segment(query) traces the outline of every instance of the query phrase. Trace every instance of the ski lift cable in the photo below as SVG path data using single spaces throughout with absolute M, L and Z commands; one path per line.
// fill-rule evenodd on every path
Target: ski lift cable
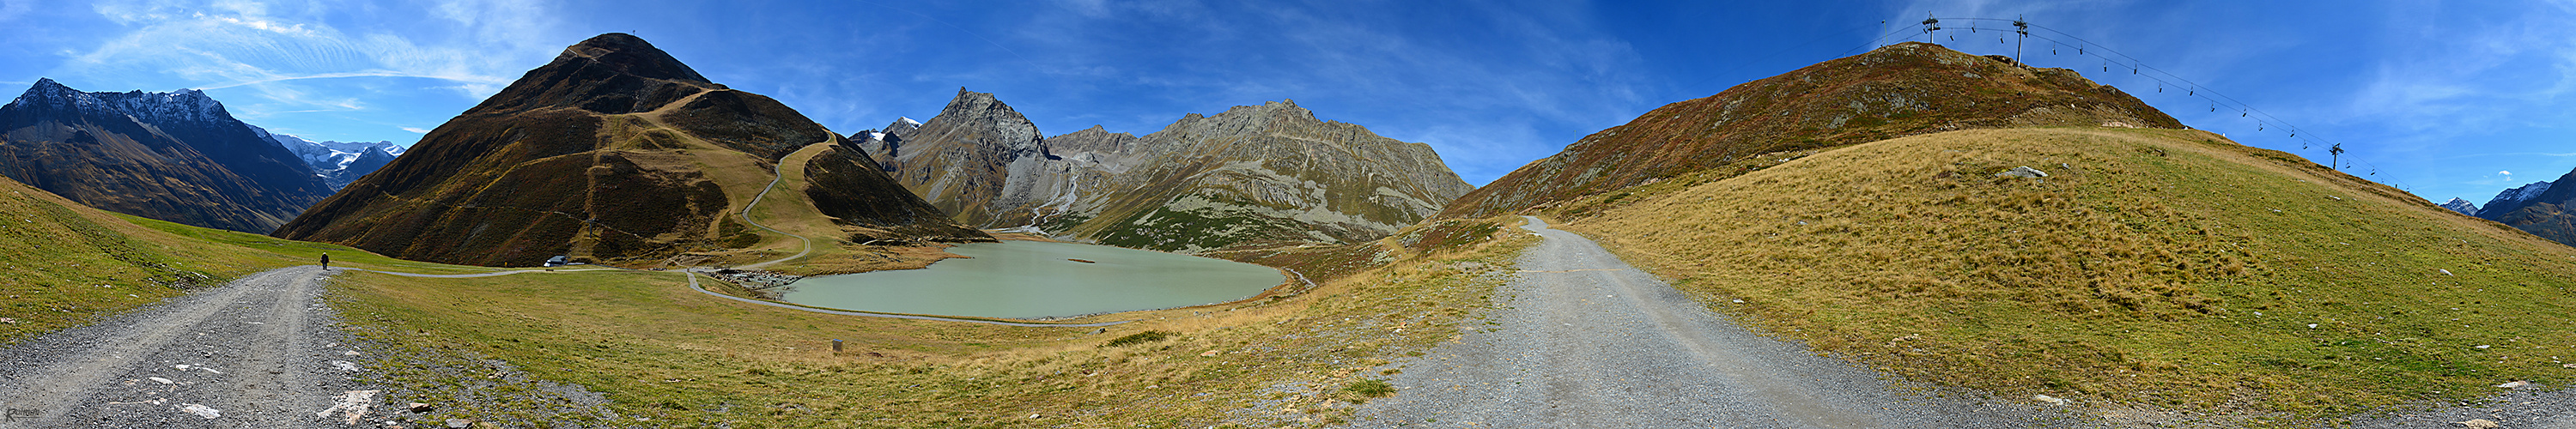
M 2198 95 L 2198 89 L 2206 87 L 2188 79 L 2145 63 L 2135 57 L 2100 45 L 2072 34 L 2037 24 L 2027 25 L 2066 39 L 2060 40 L 2047 34 L 2028 34 L 2027 36 L 2057 45 L 2073 44 L 2079 47 L 2079 55 L 2091 55 L 2103 60 L 2106 71 L 2110 62 L 2121 62 L 2133 68 L 2133 75 L 2146 77 L 2162 85 L 2169 85 L 2174 83 L 2142 72 L 2153 71 L 2178 82 L 2189 91 L 2187 95 L 2213 102 L 2212 111 L 2220 104 L 2232 105 L 2241 111 L 2241 116 L 2257 119 L 2259 131 L 2269 131 L 2268 123 L 2279 123 L 2283 125 L 2282 129 L 2293 138 L 2312 145 L 2319 144 L 2334 146 L 2339 145 L 2269 113 L 2213 89 L 2211 96 Z M 2010 22 L 2021 20 L 1991 18 L 1947 18 L 1954 21 L 1995 21 Z M 2365 159 L 2357 157 L 2342 157 L 2369 167 L 2373 176 L 2377 173 L 2377 167 Z M 2109 54 L 2097 54 L 2086 48 L 2096 48 Z M 2403 183 L 2390 180 L 2393 185 L 2404 187 Z M 1971 23 L 1970 28 L 1979 27 Z
M 2114 58 L 2100 54 L 2085 53 L 2101 59 L 2107 63 L 2114 62 L 2121 62 L 2139 71 L 2153 71 L 2179 82 L 2185 86 L 2194 88 L 2193 95 L 2197 96 L 2197 89 L 2206 87 L 2190 80 L 2139 61 L 2134 57 L 2100 45 L 2067 33 L 2032 23 L 2031 27 L 2037 28 L 2056 34 L 2083 44 L 2089 44 L 2118 58 Z M 2263 114 L 2260 118 L 2290 126 L 2289 122 L 2262 110 L 2253 108 L 2248 104 L 2213 89 L 2212 93 L 2216 98 L 2205 96 L 2200 97 L 2233 105 L 2248 113 L 2248 118 L 2253 114 Z M 2033 34 L 2032 37 L 2057 43 L 2067 43 L 2048 36 Z M 2145 76 L 2163 83 L 2172 83 L 2138 72 L 2140 76 Z M 1985 20 L 1996 20 L 1989 18 Z M 2128 61 L 2117 61 L 2124 59 Z

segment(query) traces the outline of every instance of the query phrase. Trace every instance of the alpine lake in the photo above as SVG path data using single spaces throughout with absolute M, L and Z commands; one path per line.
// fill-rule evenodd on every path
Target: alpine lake
M 1233 301 L 1251 297 L 1288 280 L 1280 270 L 1260 265 L 1202 257 L 1098 245 L 1006 240 L 995 243 L 966 243 L 946 250 L 969 258 L 941 260 L 926 268 L 811 277 L 798 281 L 782 299 L 795 304 L 870 312 L 1031 319 L 1193 306 Z

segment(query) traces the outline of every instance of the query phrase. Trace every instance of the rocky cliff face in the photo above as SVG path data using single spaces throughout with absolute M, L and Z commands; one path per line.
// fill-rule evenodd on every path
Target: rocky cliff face
M 887 162 L 882 162 L 899 182 L 966 225 L 980 227 L 1017 226 L 1011 222 L 1027 220 L 1027 208 L 1055 188 L 1048 179 L 1058 176 L 1047 173 L 1057 159 L 1048 153 L 1037 127 L 1023 116 L 988 93 L 970 92 L 961 87 L 957 96 L 941 113 L 912 131 L 889 126 L 903 143 L 886 146 Z
M 2025 67 L 1998 56 L 1974 56 L 1927 43 L 1905 42 L 1739 85 L 1712 96 L 1664 105 L 1628 123 L 1586 136 L 1556 155 L 1535 161 L 1450 204 L 1440 216 L 1470 218 L 1515 212 L 1693 172 L 1728 166 L 1760 154 L 1825 148 L 1950 130 L 2039 126 L 2084 126 L 2182 128 L 2173 118 L 2112 87 L 2091 82 L 2071 70 Z
M 612 32 L 569 47 L 551 63 L 531 71 L 499 93 L 428 134 L 406 154 L 359 180 L 278 230 L 279 237 L 346 244 L 395 257 L 450 263 L 508 266 L 533 265 L 555 254 L 604 262 L 634 261 L 749 246 L 762 240 L 735 215 L 768 186 L 775 168 L 805 168 L 810 183 L 887 181 L 877 169 L 779 165 L 784 156 L 813 145 L 837 146 L 845 140 L 770 98 L 717 85 L 641 39 Z M 924 213 L 938 213 L 910 194 L 863 188 L 809 195 L 815 207 L 885 206 L 862 210 L 826 210 L 848 216 L 831 220 L 853 236 L 980 237 L 984 235 Z
M 101 93 L 78 91 L 42 78 L 25 93 L 0 109 L 0 174 L 93 207 L 198 226 L 266 234 L 331 192 L 327 185 L 295 155 L 266 139 L 266 133 L 231 117 L 221 104 L 198 91 Z
M 1378 239 L 1433 213 L 1444 203 L 1472 189 L 1445 166 L 1426 144 L 1400 142 L 1378 136 L 1357 125 L 1317 120 L 1312 113 L 1287 101 L 1236 107 L 1214 116 L 1191 114 L 1158 132 L 1141 137 L 1094 128 L 1040 139 L 1034 126 L 988 94 L 962 91 L 956 101 L 917 131 L 884 133 L 898 140 L 889 170 L 906 186 L 942 207 L 955 206 L 958 220 L 969 225 L 1039 232 L 1127 247 L 1189 252 L 1260 240 L 1348 242 Z

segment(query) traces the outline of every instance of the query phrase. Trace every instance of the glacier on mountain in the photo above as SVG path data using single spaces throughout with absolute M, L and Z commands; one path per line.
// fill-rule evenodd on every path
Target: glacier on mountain
M 332 190 L 336 191 L 359 178 L 380 168 L 394 157 L 401 155 L 408 149 L 389 141 L 367 142 L 311 141 L 294 135 L 271 132 L 253 125 L 253 130 L 263 137 L 294 153 L 316 172 L 316 177 L 321 177 Z

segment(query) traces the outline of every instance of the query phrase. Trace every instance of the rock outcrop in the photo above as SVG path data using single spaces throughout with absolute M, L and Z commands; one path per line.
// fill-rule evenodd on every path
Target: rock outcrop
M 887 143 L 880 160 L 897 181 L 964 224 L 980 227 L 1005 226 L 1028 219 L 1027 207 L 1044 197 L 1045 190 L 1059 189 L 1047 180 L 1061 176 L 1048 173 L 1056 157 L 1050 155 L 1036 126 L 1016 111 L 988 94 L 961 90 L 942 112 L 915 130 L 902 130 L 895 133 L 902 143 Z
M 957 226 L 912 194 L 863 184 L 888 181 L 878 169 L 859 167 L 844 139 L 776 101 L 714 83 L 640 38 L 611 32 L 582 42 L 427 135 L 406 154 L 354 183 L 278 230 L 278 237 L 346 244 L 394 257 L 449 263 L 507 266 L 534 265 L 554 255 L 613 263 L 746 247 L 764 241 L 736 215 L 773 182 L 773 169 L 803 168 L 808 183 L 855 185 L 805 196 L 851 239 L 984 237 L 983 233 Z M 801 165 L 782 165 L 785 156 L 814 145 L 826 152 Z M 762 204 L 795 204 L 773 195 Z
M 1190 252 L 1264 240 L 1344 243 L 1378 239 L 1435 212 L 1442 204 L 1472 189 L 1445 166 L 1427 145 L 1401 142 L 1375 135 L 1359 125 L 1319 120 L 1289 100 L 1234 108 L 1213 116 L 1191 114 L 1157 132 L 1140 137 L 1097 127 L 1041 139 L 1034 125 L 991 95 L 962 90 L 943 112 L 915 130 L 890 127 L 865 144 L 898 181 L 968 225 L 1036 232 L 1124 247 Z
M 0 174 L 95 208 L 198 226 L 256 233 L 270 232 L 331 192 L 327 184 L 295 155 L 267 139 L 267 133 L 233 118 L 220 103 L 194 89 L 163 93 L 131 92 L 82 92 L 42 78 L 26 92 L 0 109 Z
M 2110 86 L 2096 84 L 2067 69 L 2026 67 L 1999 56 L 1975 56 L 1928 43 L 1905 42 L 1739 85 L 1712 96 L 1664 105 L 1625 124 L 1588 135 L 1555 155 L 1531 163 L 1449 204 L 1440 217 L 1476 218 L 1552 204 L 1694 172 L 1728 166 L 1761 154 L 1819 149 L 1921 134 L 1964 129 L 2052 126 L 2183 128 L 2175 119 Z

